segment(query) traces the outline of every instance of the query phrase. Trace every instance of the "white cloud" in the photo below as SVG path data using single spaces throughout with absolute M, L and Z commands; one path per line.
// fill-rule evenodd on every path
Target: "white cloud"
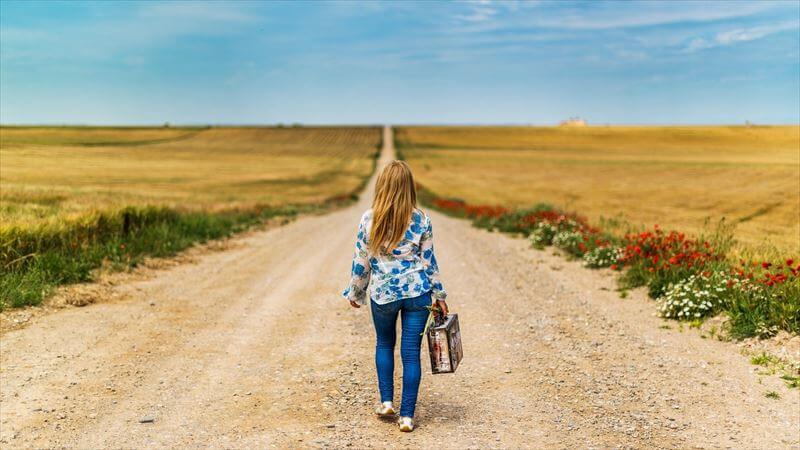
M 692 52 L 709 48 L 714 46 L 713 42 L 709 42 L 708 40 L 701 38 L 695 38 L 690 41 L 689 45 L 684 49 L 688 52 Z
M 490 19 L 497 14 L 498 10 L 488 7 L 482 6 L 480 7 L 475 7 L 470 14 L 464 15 L 459 15 L 455 18 L 468 22 L 482 22 Z
M 596 10 L 588 11 L 579 10 L 563 18 L 562 25 L 566 28 L 594 30 L 665 25 L 677 23 L 706 22 L 736 18 L 752 15 L 775 6 L 769 2 L 754 2 L 750 3 L 736 2 L 731 3 L 715 2 L 708 3 L 700 2 L 676 3 L 624 2 L 613 8 L 600 8 Z
M 798 29 L 800 26 L 799 22 L 786 22 L 776 24 L 743 29 L 737 29 L 719 33 L 716 37 L 716 41 L 722 45 L 726 45 L 738 42 L 745 42 L 759 39 L 771 34 L 787 30 Z
M 731 45 L 737 43 L 754 41 L 765 37 L 769 35 L 785 31 L 800 29 L 800 22 L 789 21 L 747 28 L 738 28 L 718 33 L 711 38 L 693 38 L 685 48 L 685 52 L 692 52 L 722 46 Z
M 704 23 L 746 17 L 770 10 L 797 8 L 790 2 L 763 1 L 753 2 L 725 1 L 699 2 L 670 2 L 627 1 L 606 3 L 602 2 L 582 4 L 575 6 L 558 2 L 549 3 L 529 2 L 501 2 L 486 4 L 469 3 L 469 14 L 460 14 L 456 17 L 461 20 L 463 26 L 454 28 L 453 32 L 464 33 L 474 33 L 498 31 L 506 29 L 524 29 L 547 28 L 567 30 L 605 30 L 667 25 L 681 23 Z M 517 11 L 524 6 L 538 8 L 530 13 Z

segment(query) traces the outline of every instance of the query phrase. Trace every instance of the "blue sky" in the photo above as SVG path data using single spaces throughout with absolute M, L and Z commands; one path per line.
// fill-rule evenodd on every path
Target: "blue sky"
M 272 2 L 16 2 L 0 1 L 0 123 L 140 124 L 259 123 L 553 123 L 577 115 L 593 123 L 780 123 L 800 123 L 800 1 L 708 2 L 543 2 Z

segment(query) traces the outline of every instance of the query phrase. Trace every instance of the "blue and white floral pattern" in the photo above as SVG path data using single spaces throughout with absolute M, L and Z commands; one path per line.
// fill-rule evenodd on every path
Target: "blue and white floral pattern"
M 346 299 L 365 305 L 367 294 L 376 304 L 384 304 L 401 299 L 416 297 L 431 291 L 433 299 L 445 299 L 447 295 L 439 278 L 439 272 L 433 248 L 433 236 L 430 218 L 418 208 L 413 211 L 410 222 L 405 232 L 404 237 L 392 251 L 382 255 L 370 255 L 368 247 L 369 232 L 372 224 L 372 209 L 365 212 L 360 220 L 352 265 L 350 285 L 341 293 Z

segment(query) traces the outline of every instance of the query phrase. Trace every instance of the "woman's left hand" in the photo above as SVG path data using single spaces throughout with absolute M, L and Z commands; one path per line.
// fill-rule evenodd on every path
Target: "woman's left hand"
M 449 309 L 445 300 L 441 299 L 440 300 L 436 300 L 436 302 L 440 310 L 445 317 L 449 312 Z
M 362 306 L 356 302 L 351 300 L 350 302 L 349 300 L 350 305 L 354 308 L 359 308 Z

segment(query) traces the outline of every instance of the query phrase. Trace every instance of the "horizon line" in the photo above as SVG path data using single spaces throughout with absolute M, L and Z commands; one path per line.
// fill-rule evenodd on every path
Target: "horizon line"
M 487 122 L 455 122 L 397 123 L 363 122 L 355 123 L 287 122 L 266 122 L 220 123 L 174 123 L 170 122 L 154 123 L 122 123 L 110 124 L 74 123 L 0 123 L 0 127 L 11 128 L 43 128 L 48 127 L 63 128 L 175 128 L 253 127 L 276 128 L 329 127 L 371 127 L 375 126 L 410 127 L 423 127 L 427 126 L 456 127 L 460 126 L 481 127 L 553 127 L 570 128 L 615 127 L 690 127 L 697 126 L 746 127 L 793 126 L 800 126 L 800 122 L 790 123 L 785 122 L 769 123 L 746 122 L 732 123 L 728 122 L 680 123 L 617 123 L 607 122 L 587 123 L 583 125 L 567 125 L 560 123 L 500 122 L 495 123 Z

